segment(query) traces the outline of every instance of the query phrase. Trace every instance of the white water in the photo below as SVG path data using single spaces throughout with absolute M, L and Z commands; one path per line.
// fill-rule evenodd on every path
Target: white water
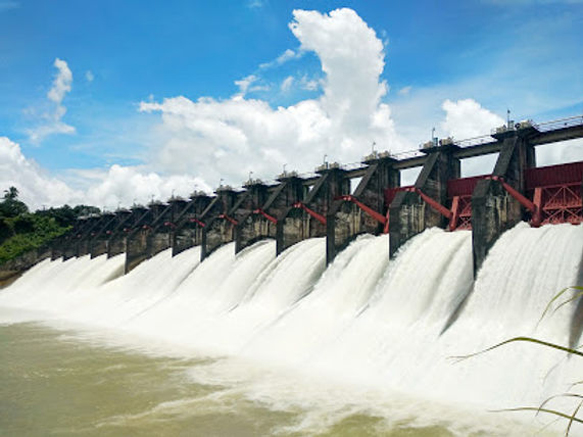
M 195 377 L 222 381 L 247 379 L 246 396 L 286 407 L 303 404 L 327 405 L 326 417 L 332 417 L 338 406 L 360 401 L 375 410 L 387 399 L 412 397 L 455 406 L 462 412 L 472 404 L 480 411 L 525 405 L 537 406 L 549 396 L 567 391 L 570 383 L 581 380 L 578 360 L 536 345 L 515 343 L 458 363 L 450 357 L 476 352 L 513 336 L 528 335 L 566 345 L 575 304 L 568 304 L 538 323 L 545 308 L 559 290 L 576 283 L 583 252 L 583 226 L 561 225 L 533 229 L 522 223 L 502 236 L 491 251 L 474 284 L 470 232 L 447 233 L 432 228 L 405 244 L 395 261 L 388 262 L 388 236 L 357 238 L 324 272 L 325 240 L 319 239 L 303 241 L 276 258 L 274 241 L 262 241 L 235 256 L 233 244 L 225 245 L 199 266 L 199 248 L 192 249 L 172 258 L 168 250 L 135 268 L 130 274 L 121 277 L 123 257 L 41 262 L 6 290 L 0 290 L 0 306 L 6 322 L 27 318 L 71 321 L 130 334 L 181 350 L 238 357 L 237 365 L 229 362 L 207 368 L 208 374 Z M 259 375 L 244 363 L 252 363 L 302 376 L 317 386 L 325 381 L 334 388 L 327 395 L 309 385 L 299 385 L 293 377 L 273 376 L 265 369 Z M 419 415 L 418 406 L 405 409 L 402 402 L 390 405 L 391 415 Z M 469 294 L 460 315 L 442 335 L 455 311 Z M 426 407 L 425 414 L 439 421 L 444 411 L 436 407 L 431 414 Z M 559 399 L 550 406 L 570 409 L 572 404 Z M 350 387 L 347 398 L 333 387 Z M 467 420 L 461 412 L 455 420 Z M 24 309 L 26 313 L 5 309 Z

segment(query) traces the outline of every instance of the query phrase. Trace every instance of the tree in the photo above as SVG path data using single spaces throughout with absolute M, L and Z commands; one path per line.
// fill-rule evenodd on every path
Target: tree
M 28 208 L 24 202 L 18 200 L 19 193 L 17 188 L 11 185 L 10 189 L 4 190 L 4 200 L 0 204 L 0 216 L 10 218 L 18 216 L 22 214 L 28 213 Z
M 5 190 L 4 191 L 4 199 L 7 200 L 16 200 L 19 194 L 19 192 L 17 188 L 13 186 L 9 187 L 9 189 Z

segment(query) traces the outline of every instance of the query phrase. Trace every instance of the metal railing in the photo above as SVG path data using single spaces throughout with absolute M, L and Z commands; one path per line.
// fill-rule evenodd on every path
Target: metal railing
M 583 125 L 583 115 L 579 115 L 566 118 L 548 121 L 533 125 L 541 132 L 547 132 L 553 130 L 569 127 L 573 127 Z

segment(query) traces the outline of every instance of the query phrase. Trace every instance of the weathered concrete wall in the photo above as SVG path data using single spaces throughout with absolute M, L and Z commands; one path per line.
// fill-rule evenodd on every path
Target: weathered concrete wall
M 428 228 L 436 226 L 444 228 L 447 224 L 447 219 L 422 199 L 416 192 L 398 192 L 390 206 L 390 256 L 393 257 L 401 246 L 408 240 Z M 452 155 L 458 148 L 452 145 L 423 149 L 428 156 L 414 186 L 443 206 L 447 206 L 447 180 L 452 179 L 460 178 L 460 160 Z
M 21 274 L 39 262 L 46 259 L 51 258 L 52 250 L 49 244 L 40 248 L 29 251 L 14 259 L 0 265 L 0 288 L 6 287 L 19 278 Z
M 327 217 L 327 263 L 332 262 L 336 255 L 342 250 L 358 235 L 365 233 L 377 235 L 383 231 L 383 225 L 369 214 L 364 211 L 352 202 L 343 200 L 336 200 L 333 205 Z M 393 168 L 395 160 L 388 157 L 366 161 L 369 166 L 366 172 L 352 196 L 381 215 L 386 216 L 388 205 L 385 205 L 384 196 L 384 189 L 400 186 L 400 172 Z
M 242 215 L 236 228 L 235 232 L 236 246 L 235 251 L 237 253 L 245 248 L 262 239 L 269 238 L 275 239 L 277 235 L 277 224 L 270 220 L 260 213 L 252 212 L 259 209 L 271 217 L 278 221 L 280 220 L 290 206 L 296 202 L 303 200 L 305 193 L 307 190 L 302 179 L 295 176 L 283 177 L 279 179 L 280 184 L 270 189 L 267 193 L 269 195 L 265 201 L 265 195 L 255 197 L 254 202 L 253 210 Z
M 474 266 L 474 275 L 478 272 L 487 254 L 501 234 L 524 219 L 524 211 L 520 203 L 509 194 L 498 181 L 490 180 L 480 180 L 477 185 L 472 196 L 472 231 Z M 510 185 L 520 193 L 524 193 L 524 172 L 527 168 L 536 167 L 534 147 L 529 144 L 528 138 L 533 132 L 529 130 L 507 132 L 502 138 L 503 144 L 492 175 L 502 177 Z
M 64 260 L 79 256 L 88 253 L 88 239 L 91 231 L 100 224 L 103 218 L 102 216 L 95 216 L 80 221 L 81 224 L 76 232 L 71 235 L 67 235 L 64 246 L 62 255 Z
M 179 199 L 170 199 L 168 209 L 153 223 L 152 228 L 147 238 L 147 247 L 146 249 L 148 258 L 152 257 L 160 252 L 169 248 L 172 246 L 174 231 L 178 217 L 182 216 L 183 211 L 186 209 L 189 203 L 185 200 Z
M 281 253 L 288 247 L 308 238 L 323 237 L 327 235 L 327 226 L 316 219 L 301 209 L 292 207 L 288 207 L 283 216 L 278 222 L 276 239 L 277 243 L 277 254 Z M 306 196 L 303 202 L 307 207 L 324 217 L 328 215 L 335 199 L 339 196 L 350 193 L 350 181 L 346 176 L 346 172 L 338 168 L 331 168 L 319 171 L 321 176 L 313 187 Z
M 89 246 L 89 251 L 91 258 L 94 258 L 108 253 L 109 243 L 111 237 L 116 230 L 132 213 L 128 210 L 121 210 L 115 212 L 110 221 L 104 226 L 91 238 Z
M 234 240 L 234 230 L 235 224 L 228 219 L 236 219 L 232 216 L 238 208 L 240 203 L 243 202 L 248 194 L 247 192 L 236 192 L 228 187 L 217 190 L 217 199 L 213 206 L 212 214 L 208 214 L 206 225 L 203 229 L 203 235 L 201 247 L 201 259 L 202 261 L 218 248 L 223 245 Z
M 134 230 L 128 233 L 126 240 L 126 254 L 125 273 L 127 273 L 149 257 L 148 248 L 148 237 L 158 223 L 162 222 L 165 218 L 170 216 L 170 211 L 173 206 L 156 203 L 150 205 L 147 211 L 141 219 Z
M 127 219 L 121 221 L 112 233 L 108 243 L 108 258 L 121 254 L 126 252 L 126 238 L 128 234 L 141 224 L 142 219 L 146 217 L 149 212 L 147 208 L 140 206 L 136 206 L 131 209 L 131 213 L 125 218 Z
M 205 216 L 211 208 L 209 207 L 214 199 L 204 194 L 198 194 L 193 196 L 184 209 L 176 219 L 174 231 L 172 237 L 172 254 L 174 256 L 192 247 L 202 244 L 203 227 L 200 223 L 204 224 Z

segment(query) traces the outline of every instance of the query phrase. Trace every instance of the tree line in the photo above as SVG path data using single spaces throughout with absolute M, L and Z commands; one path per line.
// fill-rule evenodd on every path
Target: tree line
M 16 257 L 30 250 L 38 248 L 68 231 L 79 217 L 101 213 L 98 207 L 85 205 L 53 207 L 41 209 L 31 212 L 26 204 L 19 199 L 19 191 L 16 187 L 12 186 L 5 190 L 0 205 L 0 264 Z

